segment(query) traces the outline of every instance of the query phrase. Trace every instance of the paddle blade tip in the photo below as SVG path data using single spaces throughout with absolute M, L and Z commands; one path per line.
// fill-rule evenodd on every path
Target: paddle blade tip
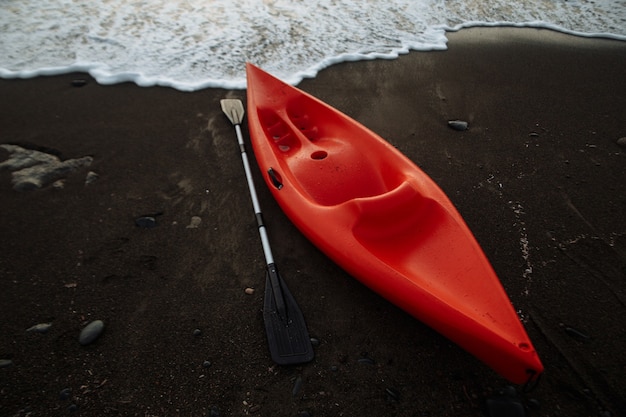
M 245 112 L 242 101 L 238 99 L 222 99 L 220 102 L 222 110 L 231 122 L 232 124 L 237 125 L 241 124 L 243 120 Z

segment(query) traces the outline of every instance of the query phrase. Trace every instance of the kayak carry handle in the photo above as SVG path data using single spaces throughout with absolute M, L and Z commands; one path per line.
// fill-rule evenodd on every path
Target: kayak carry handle
M 271 181 L 275 188 L 279 190 L 283 187 L 282 180 L 281 176 L 274 169 L 270 167 L 268 170 L 268 174 Z

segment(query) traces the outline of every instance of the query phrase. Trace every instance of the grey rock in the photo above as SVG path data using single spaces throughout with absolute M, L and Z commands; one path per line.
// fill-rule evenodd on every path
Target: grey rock
M 468 129 L 468 122 L 460 120 L 451 120 L 449 121 L 448 122 L 448 126 L 453 129 L 459 131 L 464 131 Z
M 33 326 L 32 326 L 26 330 L 27 332 L 46 333 L 47 333 L 52 326 L 52 323 L 40 323 Z
M 81 332 L 79 338 L 79 343 L 82 345 L 87 345 L 92 343 L 100 336 L 104 329 L 104 325 L 103 321 L 99 320 L 95 320 L 88 324 Z

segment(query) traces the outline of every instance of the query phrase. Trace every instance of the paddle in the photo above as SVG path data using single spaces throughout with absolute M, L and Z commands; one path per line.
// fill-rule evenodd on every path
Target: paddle
M 266 332 L 270 351 L 273 361 L 280 365 L 291 365 L 304 363 L 313 360 L 314 354 L 305 321 L 299 306 L 280 275 L 274 262 L 266 229 L 264 223 L 253 180 L 241 131 L 241 125 L 244 115 L 243 103 L 237 99 L 222 99 L 221 104 L 222 110 L 235 127 L 250 194 L 256 217 L 267 266 L 263 314 Z

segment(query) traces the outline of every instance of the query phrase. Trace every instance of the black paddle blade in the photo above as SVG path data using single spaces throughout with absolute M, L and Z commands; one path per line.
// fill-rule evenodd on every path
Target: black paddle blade
M 304 318 L 302 313 L 283 279 L 279 274 L 274 264 L 270 264 L 267 268 L 263 316 L 272 360 L 279 365 L 294 365 L 308 362 L 313 359 L 314 353 Z

